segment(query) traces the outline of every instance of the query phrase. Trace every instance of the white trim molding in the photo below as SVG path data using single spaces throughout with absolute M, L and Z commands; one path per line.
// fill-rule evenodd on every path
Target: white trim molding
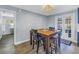
M 14 45 L 18 45 L 28 41 L 30 40 L 22 40 L 24 41 L 15 42 Z

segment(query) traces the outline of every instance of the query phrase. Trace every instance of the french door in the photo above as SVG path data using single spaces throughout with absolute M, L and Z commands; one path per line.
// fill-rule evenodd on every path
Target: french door
M 57 30 L 61 30 L 61 35 L 62 39 L 69 40 L 74 42 L 78 41 L 76 39 L 76 27 L 75 29 L 76 25 L 76 20 L 75 22 L 76 18 L 75 13 L 72 13 L 63 15 L 55 16 L 55 29 Z

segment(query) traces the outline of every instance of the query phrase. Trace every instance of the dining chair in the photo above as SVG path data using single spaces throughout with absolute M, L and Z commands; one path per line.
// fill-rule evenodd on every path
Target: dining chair
M 59 41 L 61 36 L 61 32 L 56 32 L 55 35 L 54 33 L 50 39 L 50 43 L 51 51 L 51 55 L 53 52 L 57 53 L 58 46 L 59 48 L 60 46 L 60 42 Z
M 56 29 L 53 27 L 49 27 L 49 30 L 53 30 L 52 31 Z
M 37 30 L 33 30 L 33 36 L 32 34 L 33 40 L 33 44 L 32 49 L 34 49 L 34 46 L 37 45 L 37 51 L 36 52 L 38 53 L 40 45 L 42 45 L 42 41 L 43 42 L 43 46 L 45 51 L 44 41 L 44 37 L 41 37 L 37 32 Z

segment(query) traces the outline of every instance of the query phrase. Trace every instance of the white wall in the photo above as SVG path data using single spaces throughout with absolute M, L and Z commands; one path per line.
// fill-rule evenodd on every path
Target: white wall
M 47 18 L 44 16 L 32 13 L 25 11 L 20 11 L 22 12 L 18 12 L 16 16 L 16 39 L 15 44 L 18 44 L 22 42 L 30 40 L 30 32 L 31 28 L 43 28 L 47 26 L 45 24 L 47 23 L 45 22 Z

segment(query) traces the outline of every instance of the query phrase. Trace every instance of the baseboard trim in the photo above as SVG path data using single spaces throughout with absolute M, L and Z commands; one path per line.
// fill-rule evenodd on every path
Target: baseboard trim
M 77 42 L 71 42 L 76 46 L 77 46 Z
M 30 40 L 24 40 L 22 41 L 21 41 L 14 43 L 14 45 L 18 45 L 28 41 Z

